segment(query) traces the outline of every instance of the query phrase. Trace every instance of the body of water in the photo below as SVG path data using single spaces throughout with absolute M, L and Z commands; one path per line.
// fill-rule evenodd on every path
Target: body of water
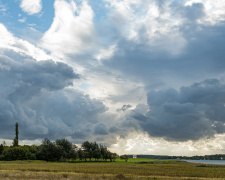
M 225 160 L 183 160 L 183 161 L 195 163 L 212 164 L 225 165 Z

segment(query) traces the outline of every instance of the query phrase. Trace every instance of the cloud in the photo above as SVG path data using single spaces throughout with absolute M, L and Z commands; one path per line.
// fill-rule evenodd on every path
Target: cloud
M 96 130 L 97 124 L 101 124 L 98 120 L 103 118 L 104 114 L 108 109 L 100 100 L 93 99 L 72 87 L 74 82 L 81 77 L 77 74 L 72 67 L 64 63 L 51 60 L 41 60 L 42 50 L 32 45 L 26 41 L 24 41 L 13 36 L 4 26 L 0 24 L 2 40 L 0 44 L 0 50 L 1 54 L 0 59 L 0 82 L 2 85 L 0 89 L 0 121 L 1 125 L 0 130 L 2 133 L 2 138 L 11 139 L 14 137 L 14 126 L 17 121 L 20 127 L 20 140 L 25 139 L 29 140 L 42 138 L 46 137 L 52 139 L 70 137 L 79 141 L 79 139 L 92 138 L 94 133 L 99 131 Z M 38 62 L 35 58 L 33 52 L 37 52 Z
M 155 91 L 150 91 L 148 94 L 148 101 L 149 111 L 142 113 L 137 113 L 134 109 L 132 116 L 137 120 L 137 124 L 145 131 L 149 133 L 150 136 L 163 138 L 167 140 L 174 141 L 179 141 L 198 140 L 204 138 L 212 138 L 217 134 L 221 134 L 225 133 L 224 119 L 222 118 L 225 115 L 224 110 L 225 96 L 224 94 L 225 86 L 223 82 L 216 79 L 208 79 L 204 81 L 199 83 L 195 83 L 190 86 L 181 87 L 179 91 L 174 89 L 170 89 Z
M 5 51 L 6 54 L 6 51 L 4 50 L 12 50 L 12 52 L 13 52 L 25 55 L 25 56 L 29 56 L 37 60 L 44 60 L 51 59 L 50 56 L 47 55 L 43 49 L 39 48 L 25 40 L 14 37 L 14 35 L 10 32 L 7 29 L 4 25 L 0 23 L 0 36 L 1 40 L 0 45 L 1 51 Z M 8 56 L 11 56 L 9 53 Z
M 95 32 L 93 21 L 94 13 L 91 8 L 85 0 L 79 6 L 73 1 L 68 2 L 63 0 L 56 0 L 54 4 L 55 12 L 55 16 L 52 24 L 50 28 L 44 35 L 41 41 L 41 45 L 45 48 L 51 51 L 53 54 L 57 52 L 58 55 L 71 54 L 76 54 L 88 52 L 91 49 L 93 49 L 95 39 L 94 30 Z
M 104 123 L 100 123 L 96 125 L 95 128 L 95 134 L 100 135 L 107 135 L 108 133 L 107 127 Z
M 156 1 L 137 1 L 139 0 L 130 1 L 126 0 L 122 1 L 113 0 L 109 0 L 110 5 L 109 8 L 109 19 L 114 26 L 120 38 L 123 37 L 126 41 L 130 41 L 136 44 L 142 43 L 144 41 L 149 48 L 159 48 L 163 51 L 168 52 L 171 54 L 176 55 L 180 53 L 185 46 L 186 42 L 179 30 L 178 26 L 182 23 L 182 19 L 174 13 L 171 7 L 171 1 L 160 1 L 160 4 Z M 170 47 L 174 46 L 170 43 L 176 44 L 176 49 Z
M 7 14 L 6 11 L 8 9 L 6 5 L 1 2 L 0 3 L 0 14 L 4 16 Z
M 205 12 L 205 8 L 203 4 L 201 3 L 193 3 L 192 5 L 188 6 L 185 7 L 184 16 L 188 18 L 188 19 L 192 21 L 197 20 L 201 18 L 204 18 L 205 14 L 206 16 Z
M 224 139 L 224 135 L 218 135 L 213 139 L 205 139 L 197 141 L 179 142 L 169 142 L 161 138 L 154 138 L 150 137 L 146 134 L 141 132 L 133 132 L 129 134 L 129 135 L 126 139 L 118 138 L 117 143 L 111 146 L 110 150 L 117 153 L 121 155 L 124 154 L 153 154 L 157 155 L 186 156 L 200 155 L 213 154 L 217 153 L 219 154 L 223 154 L 224 152 L 224 148 L 223 148 L 225 143 Z
M 185 6 L 193 6 L 193 4 L 203 4 L 203 5 L 205 9 L 206 17 L 199 22 L 204 23 L 216 24 L 217 23 L 225 20 L 225 14 L 223 10 L 225 6 L 225 3 L 221 1 L 217 0 L 213 1 L 207 0 L 190 0 L 185 2 Z
M 40 0 L 22 0 L 20 6 L 24 12 L 25 12 L 30 15 L 38 14 L 40 12 L 42 8 L 42 1 Z
M 71 137 L 74 139 L 92 138 L 92 134 L 107 134 L 107 128 L 103 124 L 99 122 L 100 117 L 107 111 L 107 107 L 100 101 L 93 99 L 79 91 L 69 87 L 73 86 L 73 81 L 79 78 L 79 77 L 70 66 L 60 62 L 55 62 L 50 60 L 42 61 L 36 61 L 32 59 L 27 59 L 27 57 L 19 56 L 17 53 L 17 59 L 12 59 L 6 56 L 1 56 L 0 59 L 1 70 L 0 74 L 2 87 L 0 89 L 1 98 L 0 99 L 0 117 L 2 137 L 7 138 L 13 138 L 14 134 L 13 131 L 15 122 L 18 122 L 20 127 L 20 139 L 34 139 L 47 137 L 52 139 L 67 137 Z
M 167 52 L 160 48 L 160 46 L 149 46 L 144 40 L 140 43 L 133 43 L 132 41 L 122 40 L 118 43 L 117 49 L 120 50 L 110 59 L 102 63 L 107 67 L 121 72 L 122 76 L 133 81 L 143 83 L 147 89 L 155 89 L 173 87 L 178 88 L 183 85 L 188 85 L 196 81 L 201 81 L 209 77 L 212 78 L 222 75 L 224 71 L 224 62 L 222 57 L 225 56 L 223 46 L 224 42 L 224 24 L 220 23 L 215 26 L 198 24 L 194 21 L 192 22 L 188 21 L 179 27 L 179 30 L 186 42 L 185 46 L 180 54 L 174 55 L 173 53 Z M 169 43 L 174 43 L 173 36 L 170 37 L 164 40 L 168 41 L 163 44 L 168 47 L 177 50 L 177 46 Z M 143 34 L 139 33 L 140 37 Z
M 73 72 L 72 68 L 62 63 L 56 63 L 52 61 L 44 61 L 26 60 L 26 56 L 24 57 L 17 54 L 17 60 L 12 59 L 6 56 L 0 56 L 1 74 L 0 72 L 1 80 L 1 84 L 5 84 L 1 88 L 1 101 L 2 105 L 1 110 L 1 114 L 2 116 L 1 121 L 9 123 L 13 121 L 19 120 L 20 122 L 28 120 L 28 116 L 27 113 L 31 113 L 32 117 L 34 115 L 35 111 L 30 108 L 29 105 L 24 105 L 34 97 L 41 95 L 45 91 L 55 91 L 60 90 L 67 86 L 72 85 L 73 79 L 78 78 L 78 75 Z
M 133 105 L 128 105 L 130 104 L 126 105 L 123 105 L 123 107 L 119 109 L 117 109 L 118 113 L 120 111 L 125 111 L 133 107 L 131 106 Z

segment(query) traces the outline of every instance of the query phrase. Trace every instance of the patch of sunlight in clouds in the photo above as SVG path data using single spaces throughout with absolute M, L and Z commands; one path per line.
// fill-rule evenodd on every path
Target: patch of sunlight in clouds
M 117 143 L 112 145 L 110 148 L 113 151 L 121 155 L 122 154 L 144 154 L 161 155 L 165 155 L 190 156 L 197 155 L 218 154 L 225 153 L 225 151 L 223 148 L 225 145 L 225 135 L 216 135 L 214 139 L 204 139 L 196 141 L 179 142 L 167 141 L 163 139 L 151 137 L 144 133 L 138 132 L 139 133 L 135 132 L 129 134 L 127 138 L 117 138 Z

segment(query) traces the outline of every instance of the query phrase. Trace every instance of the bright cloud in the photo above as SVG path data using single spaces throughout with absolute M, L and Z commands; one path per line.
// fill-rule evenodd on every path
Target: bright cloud
M 42 1 L 40 0 L 22 0 L 21 4 L 20 5 L 20 6 L 24 12 L 25 12 L 30 15 L 32 15 L 36 14 L 40 12 L 42 8 Z
M 93 18 L 94 14 L 91 8 L 86 1 L 83 1 L 81 5 L 77 6 L 73 1 L 68 2 L 63 0 L 56 0 L 54 4 L 55 10 L 55 16 L 52 24 L 50 28 L 44 35 L 40 44 L 45 48 L 49 50 L 54 54 L 60 55 L 65 54 L 76 54 L 88 52 L 89 50 L 93 48 L 95 39 L 95 34 L 94 29 Z
M 50 58 L 42 49 L 38 48 L 32 44 L 24 40 L 14 37 L 12 33 L 11 33 L 6 29 L 4 25 L 0 24 L 0 32 L 1 30 L 0 36 L 1 40 L 0 44 L 0 48 L 2 48 L 2 50 L 9 49 L 15 51 L 15 52 L 30 56 L 35 59 L 39 60 L 43 60 L 50 59 Z

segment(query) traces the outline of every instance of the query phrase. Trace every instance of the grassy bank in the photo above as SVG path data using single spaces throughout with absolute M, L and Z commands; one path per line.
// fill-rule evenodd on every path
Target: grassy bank
M 225 166 L 199 166 L 199 164 L 195 164 L 191 163 L 175 161 L 166 160 L 166 161 L 161 160 L 139 159 L 130 159 L 127 163 L 118 159 L 115 163 L 107 162 L 88 162 L 84 163 L 80 162 L 74 163 L 56 163 L 40 161 L 14 161 L 12 162 L 0 161 L 0 179 L 79 179 L 145 179 L 155 179 L 162 180 L 171 179 L 175 180 L 184 179 L 225 179 Z

